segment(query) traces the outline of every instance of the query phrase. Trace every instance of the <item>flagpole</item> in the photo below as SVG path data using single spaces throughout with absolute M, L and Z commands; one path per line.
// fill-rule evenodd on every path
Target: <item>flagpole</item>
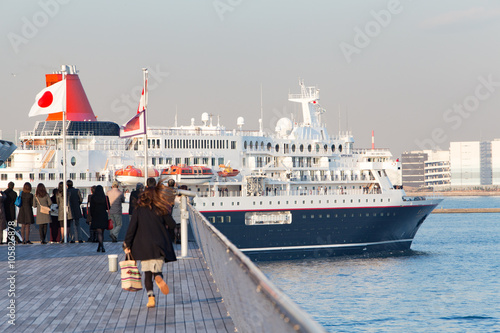
M 144 163 L 145 167 L 144 168 L 144 186 L 147 186 L 148 172 L 148 149 L 147 128 L 147 88 L 146 84 L 147 80 L 148 72 L 147 68 L 142 68 L 143 72 L 143 77 L 144 105 L 144 126 L 145 130 L 144 139 L 144 157 L 145 155 Z
M 66 181 L 67 176 L 66 153 L 67 147 L 66 142 L 66 126 L 65 128 L 66 120 L 66 111 L 64 107 L 63 114 L 63 121 L 62 125 L 63 129 L 62 131 L 63 139 L 63 209 L 64 239 L 64 243 L 67 243 L 67 192 Z M 63 80 L 66 80 L 66 75 L 63 71 Z

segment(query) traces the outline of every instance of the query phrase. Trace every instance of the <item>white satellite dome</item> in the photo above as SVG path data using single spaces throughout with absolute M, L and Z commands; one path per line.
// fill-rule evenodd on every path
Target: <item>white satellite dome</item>
M 206 112 L 204 112 L 203 114 L 202 112 L 201 119 L 205 126 L 206 126 L 206 124 L 209 120 L 209 114 Z
M 279 119 L 276 125 L 275 130 L 278 133 L 283 136 L 286 135 L 290 134 L 293 128 L 293 124 L 291 120 L 288 118 L 284 117 L 284 118 Z
M 241 127 L 244 125 L 244 118 L 242 117 L 238 117 L 237 120 L 237 124 L 240 128 Z

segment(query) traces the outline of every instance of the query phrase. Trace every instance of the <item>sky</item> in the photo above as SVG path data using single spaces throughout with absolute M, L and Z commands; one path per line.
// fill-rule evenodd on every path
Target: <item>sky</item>
M 262 88 L 265 129 L 274 130 L 277 120 L 284 117 L 302 118 L 298 103 L 288 102 L 288 93 L 299 93 L 298 79 L 303 79 L 306 85 L 316 85 L 320 90 L 320 103 L 327 111 L 322 117 L 331 135 L 349 129 L 354 134 L 356 148 L 371 147 L 371 130 L 375 131 L 375 146 L 381 148 L 389 148 L 395 157 L 406 151 L 422 149 L 449 149 L 449 141 L 471 141 L 500 139 L 500 2 L 484 0 L 299 1 L 271 0 L 111 1 L 41 0 L 35 1 L 1 0 L 0 5 L 0 100 L 2 104 L 0 127 L 4 139 L 14 140 L 16 132 L 32 130 L 36 121 L 45 117 L 27 118 L 36 94 L 45 87 L 45 74 L 59 70 L 62 64 L 75 65 L 97 119 L 124 124 L 137 110 L 142 82 L 142 68 L 149 68 L 148 126 L 173 126 L 176 109 L 179 124 L 189 125 L 192 117 L 200 125 L 203 111 L 220 117 L 220 123 L 229 129 L 236 128 L 237 117 L 245 117 L 244 129 L 258 129 Z

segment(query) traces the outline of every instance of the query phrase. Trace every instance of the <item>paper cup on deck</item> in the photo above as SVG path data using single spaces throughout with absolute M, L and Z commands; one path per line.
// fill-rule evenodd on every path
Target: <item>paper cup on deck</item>
M 109 267 L 109 271 L 112 272 L 116 272 L 117 270 L 118 262 L 117 264 L 118 256 L 117 254 L 111 254 L 113 255 L 108 255 Z

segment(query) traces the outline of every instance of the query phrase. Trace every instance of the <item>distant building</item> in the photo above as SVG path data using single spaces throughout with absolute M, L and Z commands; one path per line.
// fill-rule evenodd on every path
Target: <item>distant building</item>
M 450 185 L 451 172 L 450 171 L 450 151 L 435 151 L 427 150 L 423 152 L 425 152 L 428 157 L 424 164 L 424 169 L 425 187 L 431 187 L 435 189 L 445 187 L 449 187 Z
M 480 141 L 472 141 L 468 142 L 450 142 L 450 160 L 451 182 L 451 186 L 473 186 L 492 185 L 492 142 Z
M 492 185 L 500 185 L 500 139 L 495 139 L 495 140 L 491 142 L 491 161 L 492 181 Z
M 404 152 L 401 157 L 402 181 L 403 187 L 408 188 L 419 188 L 425 186 L 425 162 L 429 156 L 425 152 L 413 151 L 411 152 Z

